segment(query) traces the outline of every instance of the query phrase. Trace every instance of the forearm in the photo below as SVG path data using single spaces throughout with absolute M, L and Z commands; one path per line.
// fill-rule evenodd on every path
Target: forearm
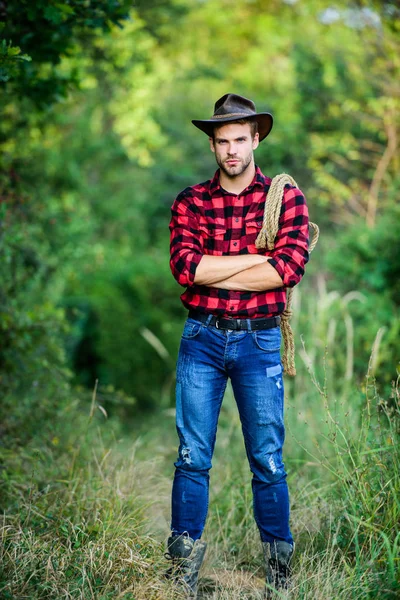
M 245 254 L 233 256 L 212 256 L 204 255 L 201 259 L 196 270 L 194 281 L 195 285 L 203 285 L 211 287 L 222 287 L 215 284 L 228 279 L 236 275 L 257 265 L 268 264 L 268 257 L 258 254 Z
M 210 284 L 208 286 L 222 289 L 226 289 L 236 291 L 246 291 L 259 292 L 279 288 L 283 286 L 283 282 L 276 269 L 267 262 L 251 267 L 221 281 Z

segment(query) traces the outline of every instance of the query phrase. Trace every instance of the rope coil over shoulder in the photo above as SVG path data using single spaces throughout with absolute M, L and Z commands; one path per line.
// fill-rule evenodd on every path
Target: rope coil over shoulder
M 274 242 L 279 229 L 279 221 L 284 192 L 285 185 L 290 185 L 299 188 L 296 182 L 289 174 L 280 174 L 273 178 L 268 192 L 265 204 L 263 224 L 255 243 L 256 247 L 260 249 L 267 247 L 270 251 L 274 249 Z M 291 376 L 296 376 L 295 359 L 295 349 L 293 332 L 289 322 L 292 315 L 292 311 L 291 307 L 292 301 L 293 288 L 287 288 L 286 293 L 286 306 L 284 311 L 281 315 L 281 328 L 284 345 L 284 349 L 282 360 L 285 373 Z M 313 231 L 310 241 L 308 250 L 311 253 L 317 243 L 319 235 L 319 228 L 315 223 L 309 222 L 309 226 Z

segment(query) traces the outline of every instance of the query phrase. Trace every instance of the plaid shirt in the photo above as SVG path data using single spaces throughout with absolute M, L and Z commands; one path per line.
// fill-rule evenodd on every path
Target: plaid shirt
M 227 192 L 219 185 L 219 169 L 212 179 L 186 189 L 178 195 L 171 209 L 172 215 L 170 226 L 171 237 L 170 244 L 171 253 L 170 266 L 177 283 L 187 288 L 181 297 L 184 306 L 205 313 L 229 317 L 254 318 L 279 315 L 284 310 L 286 297 L 285 288 L 294 286 L 301 280 L 308 257 L 308 212 L 305 198 L 299 189 L 286 185 L 279 223 L 279 229 L 275 242 L 275 249 L 271 252 L 265 249 L 260 250 L 255 247 L 255 241 L 262 226 L 266 194 L 272 179 L 264 176 L 257 166 L 256 173 L 251 184 L 238 195 Z M 271 257 L 270 264 L 276 269 L 283 281 L 284 287 L 261 292 L 235 291 L 195 285 L 194 280 L 196 269 L 203 255 L 234 255 L 260 253 Z

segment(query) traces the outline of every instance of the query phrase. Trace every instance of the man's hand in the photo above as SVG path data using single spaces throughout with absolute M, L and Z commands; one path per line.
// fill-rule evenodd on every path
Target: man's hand
M 218 287 L 223 288 L 224 286 L 215 284 L 220 283 L 230 280 L 233 276 L 251 269 L 252 267 L 264 265 L 268 264 L 268 257 L 258 254 L 244 254 L 233 256 L 213 256 L 203 255 L 197 267 L 194 280 L 194 284 L 199 285 L 203 285 L 211 287 Z M 225 288 L 223 289 L 243 289 L 241 288 Z M 273 270 L 273 267 L 269 267 Z
M 263 263 L 244 270 L 226 279 L 214 283 L 206 284 L 210 287 L 238 291 L 245 291 L 260 292 L 283 287 L 283 281 L 274 267 L 268 263 L 268 259 Z

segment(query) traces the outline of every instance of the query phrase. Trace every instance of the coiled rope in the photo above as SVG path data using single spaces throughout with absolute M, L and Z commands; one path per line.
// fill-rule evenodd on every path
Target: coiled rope
M 289 174 L 280 174 L 273 178 L 266 198 L 263 222 L 262 228 L 255 242 L 256 247 L 260 249 L 267 247 L 270 251 L 274 249 L 274 242 L 279 229 L 279 221 L 284 192 L 284 188 L 286 184 L 299 188 L 296 182 Z M 295 359 L 295 348 L 293 332 L 290 323 L 290 319 L 292 315 L 292 300 L 293 288 L 287 288 L 286 293 L 286 305 L 285 309 L 281 315 L 281 328 L 284 345 L 284 349 L 282 360 L 285 373 L 291 376 L 296 376 Z M 311 254 L 317 243 L 319 236 L 319 228 L 315 223 L 309 222 L 309 226 L 313 231 L 310 241 L 308 250 Z

